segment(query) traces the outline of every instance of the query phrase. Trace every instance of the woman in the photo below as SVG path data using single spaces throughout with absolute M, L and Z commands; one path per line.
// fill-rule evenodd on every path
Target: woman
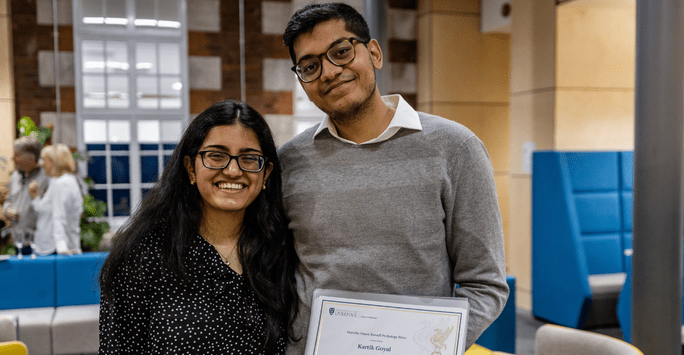
M 292 319 L 297 307 L 294 274 L 296 263 L 292 239 L 287 230 L 281 199 L 281 170 L 270 130 L 260 114 L 244 103 L 225 101 L 208 108 L 189 124 L 157 184 L 148 192 L 138 210 L 114 237 L 112 250 L 101 271 L 100 354 L 138 353 L 153 354 L 282 354 L 289 339 Z
M 32 205 L 37 214 L 37 222 L 34 240 L 31 246 L 34 254 L 45 255 L 58 253 L 68 255 L 81 253 L 80 240 L 80 221 L 83 210 L 83 199 L 77 178 L 74 174 L 76 165 L 75 161 L 69 148 L 64 143 L 45 147 L 41 152 L 41 157 L 45 172 L 50 178 L 48 188 L 42 197 L 38 197 L 39 186 L 34 180 L 29 186 L 29 190 L 32 200 Z

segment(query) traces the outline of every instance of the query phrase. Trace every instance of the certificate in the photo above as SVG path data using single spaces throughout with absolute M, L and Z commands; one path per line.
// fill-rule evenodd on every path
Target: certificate
M 305 355 L 369 355 L 373 354 L 396 355 L 464 355 L 469 305 L 467 299 L 451 297 L 428 297 L 388 295 L 317 289 L 314 293 Z

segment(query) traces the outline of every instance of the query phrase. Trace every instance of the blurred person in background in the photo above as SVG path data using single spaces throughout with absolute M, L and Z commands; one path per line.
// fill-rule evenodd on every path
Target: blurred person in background
M 29 184 L 35 180 L 40 194 L 44 193 L 48 186 L 49 178 L 39 165 L 39 161 L 42 145 L 35 137 L 25 136 L 15 140 L 13 145 L 14 151 L 13 159 L 15 170 L 11 175 L 8 187 L 9 193 L 3 204 L 2 212 L 8 225 L 2 229 L 1 236 L 5 238 L 10 235 L 17 249 L 17 255 L 26 255 L 31 254 L 30 242 L 32 242 L 36 227 L 37 215 L 31 204 L 31 198 L 29 192 Z
M 31 245 L 34 253 L 39 255 L 60 254 L 68 255 L 81 253 L 80 221 L 83 210 L 83 196 L 75 172 L 76 163 L 69 148 L 63 143 L 42 148 L 41 155 L 45 172 L 50 178 L 48 188 L 41 197 L 38 182 L 30 182 L 29 189 L 33 208 L 37 213 L 37 224 L 34 239 Z

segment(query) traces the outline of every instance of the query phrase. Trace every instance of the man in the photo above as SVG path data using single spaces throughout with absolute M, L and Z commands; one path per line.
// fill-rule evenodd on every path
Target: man
M 29 185 L 32 181 L 36 181 L 39 187 L 39 194 L 44 193 L 48 186 L 49 178 L 38 164 L 42 145 L 38 140 L 30 136 L 26 136 L 15 140 L 13 161 L 16 170 L 11 176 L 9 186 L 9 194 L 4 202 L 2 211 L 5 218 L 11 224 L 2 230 L 3 239 L 11 234 L 13 240 L 17 248 L 17 255 L 24 255 L 31 254 L 31 245 L 36 226 L 37 216 L 31 205 L 31 197 L 29 193 Z
M 283 193 L 285 206 L 301 263 L 297 275 L 301 310 L 295 322 L 295 332 L 304 338 L 288 348 L 288 354 L 303 354 L 313 292 L 317 288 L 391 294 L 467 297 L 470 304 L 470 316 L 466 342 L 468 348 L 499 314 L 507 300 L 502 226 L 490 159 L 481 141 L 464 126 L 446 119 L 415 111 L 398 95 L 381 97 L 375 79 L 375 70 L 382 69 L 383 57 L 378 42 L 370 38 L 367 24 L 358 12 L 346 4 L 311 4 L 295 12 L 283 35 L 294 65 L 293 69 L 309 99 L 327 115 L 319 126 L 309 129 L 282 146 L 279 151 L 283 168 Z

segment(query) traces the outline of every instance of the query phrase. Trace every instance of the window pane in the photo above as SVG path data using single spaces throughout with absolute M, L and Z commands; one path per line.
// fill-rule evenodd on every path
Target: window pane
M 159 149 L 159 144 L 140 144 L 140 150 L 143 151 L 149 151 L 153 150 L 155 151 Z
M 102 24 L 104 20 L 103 7 L 103 0 L 81 0 L 81 8 L 83 19 L 83 23 L 90 24 L 95 24 L 97 23 Z
M 82 53 L 83 73 L 104 73 L 104 41 L 83 41 L 81 45 Z
M 101 108 L 105 107 L 105 83 L 103 75 L 83 75 L 83 106 L 86 108 Z
M 92 178 L 95 184 L 107 184 L 106 175 L 106 158 L 103 156 L 92 156 L 88 162 L 88 166 L 87 173 L 88 171 L 88 176 Z
M 158 157 L 156 156 L 141 156 L 141 181 L 144 183 L 150 183 L 156 181 L 159 170 Z
M 90 193 L 95 199 L 106 203 L 107 201 L 107 190 L 103 189 L 90 189 Z
M 112 189 L 113 203 L 113 216 L 126 216 L 130 215 L 130 189 Z
M 180 0 L 167 0 L 160 3 L 159 10 L 159 27 L 180 28 Z
M 126 0 L 106 0 L 106 14 L 105 23 L 108 25 L 121 25 L 125 26 L 128 22 L 126 12 Z
M 161 96 L 161 108 L 172 109 L 176 109 L 181 107 L 181 93 L 182 85 L 179 77 L 167 77 L 165 78 L 161 78 L 160 82 L 161 88 L 160 92 Z
M 112 178 L 112 184 L 125 184 L 130 183 L 129 172 L 130 172 L 129 165 L 129 156 L 111 156 L 112 172 L 111 170 Z
M 86 150 L 89 151 L 105 151 L 106 149 L 106 144 L 86 144 Z M 104 130 L 102 132 L 104 135 Z
M 160 125 L 159 121 L 155 120 L 147 120 L 143 121 L 138 121 L 138 141 L 141 143 L 160 143 Z
M 121 120 L 113 120 L 108 122 L 109 124 L 109 142 L 116 143 L 126 143 L 130 142 L 130 122 Z
M 106 44 L 106 63 L 107 73 L 121 73 L 125 74 L 129 69 L 130 66 L 128 62 L 127 46 L 126 42 L 120 42 L 108 41 Z
M 165 74 L 180 74 L 180 52 L 179 45 L 174 43 L 160 43 L 159 46 L 160 68 L 160 73 Z
M 114 75 L 108 77 L 108 91 L 108 108 L 129 108 L 128 76 L 112 76 Z
M 157 109 L 159 105 L 158 96 L 158 84 L 156 75 L 152 77 L 146 76 L 139 76 L 137 79 L 137 104 L 139 108 L 146 109 Z
M 136 10 L 135 15 L 136 19 L 134 23 L 137 26 L 156 26 L 157 21 L 156 20 L 154 5 L 154 0 L 136 0 Z
M 177 142 L 180 140 L 182 133 L 182 125 L 181 121 L 163 121 L 161 124 L 161 136 L 162 142 Z
M 107 141 L 106 136 L 106 121 L 102 120 L 84 120 L 83 132 L 84 136 L 84 143 L 102 143 Z M 93 150 L 92 148 L 88 150 Z
M 139 74 L 157 74 L 157 60 L 156 45 L 153 43 L 136 43 L 136 69 Z

